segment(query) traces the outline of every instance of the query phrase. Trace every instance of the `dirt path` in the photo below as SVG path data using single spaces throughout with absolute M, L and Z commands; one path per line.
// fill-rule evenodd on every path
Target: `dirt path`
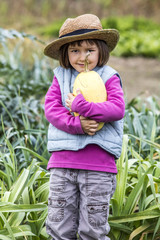
M 111 56 L 108 64 L 119 72 L 122 78 L 123 82 L 123 87 L 125 94 L 126 100 L 129 101 L 133 98 L 140 94 L 143 97 L 151 96 L 155 95 L 160 96 L 160 60 L 141 58 L 142 57 L 119 58 Z

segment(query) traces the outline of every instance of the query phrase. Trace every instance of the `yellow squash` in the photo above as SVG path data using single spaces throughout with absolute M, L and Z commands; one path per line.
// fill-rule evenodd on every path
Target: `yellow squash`
M 86 56 L 85 67 L 85 72 L 83 72 L 79 73 L 75 80 L 73 88 L 73 93 L 76 97 L 77 93 L 76 90 L 79 89 L 80 89 L 85 99 L 89 102 L 95 102 L 93 103 L 103 102 L 107 100 L 107 95 L 105 86 L 103 82 L 103 81 L 98 73 L 94 71 L 88 71 L 88 60 L 87 62 L 88 55 Z M 102 121 L 99 125 L 98 130 L 99 130 L 103 127 L 104 123 Z M 74 113 L 75 116 L 79 115 L 78 113 Z

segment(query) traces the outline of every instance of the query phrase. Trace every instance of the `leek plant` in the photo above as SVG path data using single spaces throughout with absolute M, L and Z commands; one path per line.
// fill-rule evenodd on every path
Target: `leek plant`
M 3 143 L 3 148 L 1 143 L 0 162 L 0 191 L 1 195 L 0 210 L 0 239 L 8 239 L 27 239 L 48 239 L 46 234 L 45 229 L 44 223 L 47 215 L 47 209 L 49 178 L 49 173 L 45 169 L 41 167 L 41 163 L 47 161 L 46 159 L 34 152 L 29 149 L 29 154 L 33 154 L 30 157 L 31 160 L 27 167 L 25 167 L 20 170 L 19 167 L 19 158 L 23 156 L 23 151 L 25 151 L 25 147 L 21 147 L 22 152 L 20 155 L 19 148 L 15 146 L 17 145 L 11 144 L 10 140 L 14 133 L 9 129 L 6 133 L 4 130 Z M 19 135 L 15 129 L 14 135 Z M 18 140 L 19 136 L 17 136 Z
M 117 178 L 117 187 L 114 195 L 111 201 L 111 214 L 109 220 L 112 227 L 110 233 L 111 239 L 116 240 L 133 240 L 131 239 L 137 240 L 141 239 L 148 240 L 160 239 L 160 178 L 159 180 L 160 172 L 160 114 L 159 99 L 154 97 L 146 99 L 146 103 L 141 104 L 141 102 L 137 105 L 137 101 L 129 105 L 126 109 L 125 125 L 129 128 L 124 130 L 129 134 L 125 134 L 124 137 L 121 157 L 117 162 L 118 173 Z

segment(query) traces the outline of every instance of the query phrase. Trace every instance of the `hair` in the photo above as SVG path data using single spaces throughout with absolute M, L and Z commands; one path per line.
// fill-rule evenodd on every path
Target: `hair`
M 60 54 L 59 61 L 61 66 L 67 69 L 72 67 L 69 61 L 68 52 L 68 48 L 71 44 L 71 46 L 75 46 L 76 45 L 81 46 L 81 45 L 83 41 L 87 41 L 90 45 L 96 44 L 99 50 L 99 58 L 97 66 L 101 67 L 101 66 L 105 65 L 108 61 L 109 57 L 109 50 L 107 45 L 104 40 L 90 39 L 84 40 L 86 39 L 82 40 L 80 40 L 65 44 L 60 48 Z

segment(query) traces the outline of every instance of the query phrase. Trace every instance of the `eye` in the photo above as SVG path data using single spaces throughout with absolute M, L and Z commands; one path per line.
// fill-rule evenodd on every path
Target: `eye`
M 94 52 L 96 50 L 92 49 L 89 49 L 88 52 Z
M 76 49 L 73 50 L 71 50 L 71 52 L 76 53 L 79 51 Z

